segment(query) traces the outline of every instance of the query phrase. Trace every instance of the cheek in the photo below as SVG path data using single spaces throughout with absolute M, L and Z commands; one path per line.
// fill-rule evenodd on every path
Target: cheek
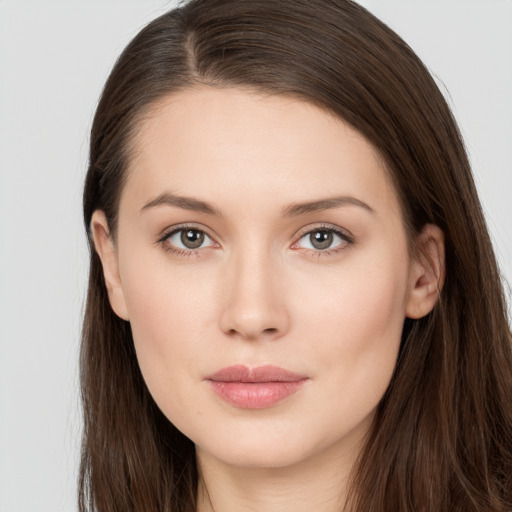
M 388 386 L 396 364 L 405 314 L 405 300 L 407 288 L 407 261 L 404 257 L 403 265 L 399 263 L 400 254 L 395 258 L 390 258 L 386 261 L 380 256 L 377 263 L 351 267 L 350 272 L 340 271 L 332 275 L 324 282 L 323 293 L 317 293 L 305 304 L 300 313 L 308 327 L 309 336 L 317 357 L 322 354 L 321 375 L 326 375 L 328 389 L 334 404 L 339 404 L 339 410 L 364 415 L 377 405 Z
M 138 361 L 147 385 L 154 397 L 159 397 L 173 394 L 161 393 L 185 374 L 194 375 L 197 371 L 196 363 L 201 353 L 201 342 L 204 338 L 204 319 L 207 315 L 210 302 L 201 290 L 207 288 L 203 277 L 197 273 L 184 272 L 182 267 L 172 268 L 164 258 L 163 262 L 154 261 L 152 265 L 141 265 L 136 260 L 127 262 L 124 269 L 123 284 Z
M 303 305 L 300 314 L 307 322 L 318 329 L 319 333 L 331 329 L 333 335 L 338 336 L 341 342 L 357 338 L 357 344 L 371 343 L 375 336 L 368 336 L 369 331 L 385 336 L 387 331 L 396 332 L 397 324 L 401 326 L 404 320 L 408 278 L 408 259 L 405 250 L 370 252 L 360 259 L 358 252 L 351 254 L 343 265 L 333 266 L 320 272 L 311 273 L 302 272 L 301 276 L 291 280 L 296 291 L 291 295 L 300 295 L 301 299 L 297 303 Z

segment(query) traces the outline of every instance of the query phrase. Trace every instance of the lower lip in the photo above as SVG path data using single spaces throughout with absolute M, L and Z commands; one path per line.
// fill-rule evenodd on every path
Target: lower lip
M 263 409 L 271 406 L 298 392 L 302 387 L 307 379 L 287 382 L 255 382 L 251 383 L 243 382 L 237 382 L 209 381 L 210 385 L 215 393 L 227 402 L 239 408 L 252 409 Z

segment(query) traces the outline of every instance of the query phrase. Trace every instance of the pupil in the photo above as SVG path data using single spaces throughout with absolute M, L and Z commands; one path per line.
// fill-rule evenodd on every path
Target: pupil
M 310 235 L 310 240 L 314 248 L 322 250 L 326 249 L 332 244 L 333 240 L 333 233 L 329 231 L 316 231 Z
M 197 248 L 201 246 L 204 240 L 204 233 L 196 230 L 187 230 L 182 232 L 181 237 L 181 241 L 185 247 L 190 248 L 188 249 L 193 249 Z

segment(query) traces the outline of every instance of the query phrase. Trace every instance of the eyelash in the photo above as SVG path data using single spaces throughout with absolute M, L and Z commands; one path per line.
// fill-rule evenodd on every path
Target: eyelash
M 341 243 L 337 246 L 331 249 L 320 250 L 318 249 L 306 249 L 308 253 L 312 253 L 317 258 L 334 255 L 346 250 L 356 242 L 355 238 L 339 228 L 328 224 L 320 224 L 304 231 L 298 236 L 297 241 L 292 244 L 292 248 L 298 244 L 301 239 L 308 235 L 322 231 L 331 233 L 337 236 L 341 239 Z
M 348 249 L 356 241 L 353 236 L 331 225 L 323 224 L 314 227 L 302 232 L 298 237 L 296 241 L 292 244 L 292 248 L 298 244 L 300 240 L 306 236 L 316 232 L 325 231 L 333 234 L 339 237 L 342 241 L 339 245 L 332 249 L 319 250 L 317 249 L 305 249 L 309 252 L 313 253 L 315 257 L 330 256 L 336 254 Z M 189 230 L 204 234 L 215 244 L 217 244 L 210 235 L 205 230 L 192 225 L 179 225 L 166 232 L 158 241 L 164 248 L 166 252 L 169 252 L 178 256 L 187 257 L 197 256 L 202 248 L 194 249 L 181 249 L 169 244 L 167 239 L 178 233 Z
M 183 231 L 194 231 L 205 235 L 213 241 L 213 238 L 205 230 L 193 225 L 179 225 L 174 227 L 165 233 L 157 242 L 163 246 L 165 251 L 173 254 L 179 256 L 186 257 L 190 257 L 198 255 L 200 251 L 200 248 L 196 249 L 181 249 L 173 246 L 168 243 L 168 239 L 172 236 Z

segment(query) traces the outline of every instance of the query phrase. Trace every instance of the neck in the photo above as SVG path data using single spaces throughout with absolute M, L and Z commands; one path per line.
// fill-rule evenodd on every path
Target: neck
M 344 511 L 349 479 L 361 447 L 361 438 L 358 443 L 336 447 L 331 446 L 325 450 L 297 463 L 284 467 L 243 467 L 227 464 L 197 447 L 196 449 L 199 471 L 198 512 L 238 512 L 242 510 L 249 512 L 331 512 Z

